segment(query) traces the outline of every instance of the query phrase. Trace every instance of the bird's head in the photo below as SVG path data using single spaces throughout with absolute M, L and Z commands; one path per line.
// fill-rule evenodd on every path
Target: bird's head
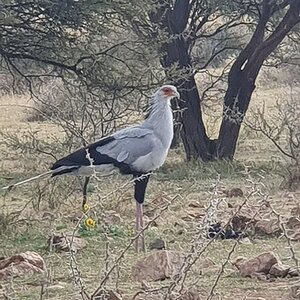
M 165 100 L 172 100 L 170 99 L 177 97 L 175 98 L 180 98 L 180 95 L 175 86 L 171 85 L 164 85 L 155 93 L 160 96 L 160 98 L 164 99 Z

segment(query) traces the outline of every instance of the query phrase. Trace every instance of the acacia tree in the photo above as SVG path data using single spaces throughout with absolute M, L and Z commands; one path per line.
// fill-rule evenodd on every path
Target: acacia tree
M 65 130 L 70 146 L 91 142 L 95 135 L 107 134 L 117 126 L 127 121 L 133 110 L 142 108 L 139 102 L 144 94 L 150 89 L 157 86 L 163 78 L 159 65 L 155 69 L 150 67 L 153 61 L 157 61 L 158 54 L 155 45 L 137 37 L 131 29 L 131 23 L 137 13 L 142 25 L 148 17 L 147 12 L 152 9 L 151 4 L 143 3 L 139 1 L 107 2 L 88 0 L 78 1 L 74 0 L 62 1 L 58 0 L 48 1 L 41 0 L 25 1 L 14 0 L 0 2 L 0 70 L 8 77 L 10 73 L 14 78 L 21 77 L 26 86 L 30 91 L 37 107 L 45 113 L 42 117 L 47 118 L 59 125 Z M 12 81 L 13 85 L 17 82 L 17 88 L 21 85 L 16 81 Z
M 37 0 L 28 2 L 16 1 L 2 1 L 0 8 L 2 12 L 0 18 L 0 55 L 1 67 L 26 78 L 33 93 L 33 83 L 48 81 L 49 77 L 60 78 L 66 83 L 79 87 L 84 86 L 85 92 L 93 96 L 93 102 L 102 101 L 112 96 L 111 103 L 123 98 L 130 103 L 135 101 L 137 90 L 142 92 L 161 83 L 164 79 L 157 61 L 160 51 L 160 61 L 165 70 L 168 80 L 179 86 L 183 101 L 178 102 L 182 111 L 182 126 L 181 135 L 188 160 L 193 159 L 201 159 L 205 161 L 215 159 L 232 159 L 234 154 L 241 124 L 248 107 L 259 71 L 268 57 L 299 22 L 299 1 L 295 0 L 235 0 L 229 1 L 187 0 L 119 1 L 105 2 L 89 0 L 80 1 L 72 0 L 62 2 L 58 0 L 50 1 Z M 196 88 L 195 75 L 217 61 L 221 55 L 236 57 L 228 76 L 228 84 L 224 99 L 223 118 L 217 141 L 208 137 L 202 116 L 201 105 L 201 96 Z M 205 49 L 202 45 L 211 44 L 209 54 L 200 58 L 198 48 Z M 239 31 L 246 27 L 253 35 L 248 39 L 239 37 Z
M 179 103 L 183 110 L 181 135 L 188 160 L 193 159 L 202 159 L 203 161 L 215 159 L 233 159 L 240 129 L 244 117 L 249 105 L 255 86 L 255 82 L 261 68 L 268 57 L 300 21 L 300 1 L 294 0 L 277 1 L 273 0 L 239 1 L 223 1 L 221 5 L 216 1 L 192 0 L 177 0 L 169 2 L 159 1 L 158 8 L 151 19 L 169 34 L 170 40 L 165 43 L 161 49 L 162 56 L 161 63 L 167 69 L 173 66 L 181 70 L 185 76 L 180 78 L 175 78 L 174 83 L 179 86 L 184 101 Z M 228 84 L 224 99 L 222 122 L 217 140 L 210 140 L 207 136 L 201 113 L 200 99 L 194 77 L 198 67 L 194 65 L 191 53 L 197 39 L 215 36 L 228 29 L 239 25 L 248 26 L 253 32 L 252 36 L 237 55 L 228 75 Z M 219 50 L 214 51 L 202 68 L 209 64 L 222 52 L 233 48 L 223 45 Z M 207 24 L 222 18 L 221 25 L 215 25 L 210 33 L 203 33 L 207 28 Z

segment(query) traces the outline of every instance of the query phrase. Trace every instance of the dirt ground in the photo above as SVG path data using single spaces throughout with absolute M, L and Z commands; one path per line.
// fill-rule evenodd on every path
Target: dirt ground
M 47 241 L 51 235 L 59 233 L 71 233 L 75 230 L 78 235 L 87 242 L 87 246 L 75 254 L 77 266 L 80 271 L 80 277 L 88 293 L 92 294 L 120 254 L 130 242 L 134 234 L 134 212 L 135 204 L 132 197 L 133 189 L 130 179 L 116 175 L 112 177 L 94 178 L 90 184 L 88 202 L 91 208 L 87 215 L 96 221 L 96 228 L 85 229 L 83 222 L 86 218 L 81 209 L 81 185 L 78 179 L 69 177 L 37 181 L 17 188 L 8 193 L 0 192 L 0 257 L 6 257 L 29 250 L 37 252 L 44 258 L 47 268 L 47 274 L 15 278 L 0 281 L 0 291 L 9 299 L 80 299 L 78 283 L 74 284 L 74 266 L 72 267 L 72 257 L 66 252 L 58 252 L 47 248 Z M 190 253 L 193 245 L 204 245 L 209 241 L 199 230 L 204 223 L 221 221 L 224 225 L 232 216 L 235 208 L 247 199 L 243 212 L 263 218 L 274 218 L 277 212 L 283 220 L 291 215 L 291 210 L 300 203 L 300 191 L 288 191 L 281 188 L 281 183 L 286 173 L 286 162 L 271 143 L 260 135 L 243 128 L 239 142 L 235 161 L 231 163 L 218 162 L 205 164 L 199 162 L 187 163 L 182 148 L 171 150 L 164 166 L 152 176 L 147 190 L 145 209 L 148 214 L 146 221 L 160 214 L 155 224 L 150 226 L 145 233 L 146 245 L 155 238 L 165 239 L 168 249 Z M 285 278 L 266 281 L 253 278 L 243 278 L 232 263 L 238 255 L 248 258 L 266 251 L 273 251 L 284 263 L 292 266 L 296 264 L 291 254 L 289 243 L 283 234 L 275 236 L 250 235 L 247 243 L 237 241 L 232 239 L 226 240 L 217 239 L 208 245 L 187 274 L 184 285 L 186 289 L 195 288 L 202 299 L 290 299 L 290 287 L 298 282 L 298 278 Z M 34 133 L 41 139 L 51 144 L 58 140 L 64 133 L 56 126 L 46 122 L 27 122 L 28 106 L 33 105 L 26 97 L 4 96 L 0 98 L 0 131 L 14 135 L 29 144 L 28 132 Z M 1 137 L 0 150 L 0 187 L 46 171 L 54 159 L 42 153 L 7 147 L 5 137 Z M 132 280 L 131 269 L 137 260 L 147 254 L 136 254 L 132 245 L 106 282 L 106 287 L 118 291 L 124 299 L 131 299 L 134 294 L 141 290 L 141 284 Z M 281 87 L 268 90 L 257 88 L 251 107 L 255 108 L 265 101 L 271 109 L 275 104 L 275 100 L 283 96 L 285 92 Z M 229 198 L 221 191 L 232 188 L 240 188 L 245 196 Z M 172 282 L 172 278 L 159 282 L 149 282 L 151 288 L 168 287 Z M 297 258 L 300 248 L 300 242 L 290 242 Z M 214 296 L 210 298 L 209 294 L 217 279 Z M 163 213 L 159 213 L 165 206 L 169 206 Z M 209 206 L 211 214 L 206 213 Z M 219 280 L 218 274 L 222 271 Z

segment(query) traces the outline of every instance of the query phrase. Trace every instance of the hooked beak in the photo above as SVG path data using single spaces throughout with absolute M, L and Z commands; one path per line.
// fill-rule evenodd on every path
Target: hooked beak
M 174 92 L 174 97 L 178 98 L 179 99 L 180 99 L 180 95 L 178 91 Z

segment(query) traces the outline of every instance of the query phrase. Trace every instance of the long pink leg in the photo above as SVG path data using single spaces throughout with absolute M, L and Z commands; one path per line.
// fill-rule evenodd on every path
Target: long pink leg
M 136 234 L 137 234 L 142 230 L 143 226 L 143 213 L 142 204 L 136 202 Z M 144 252 L 145 252 L 144 233 L 140 233 L 142 234 L 136 239 L 135 244 L 135 249 L 137 253 L 141 250 Z M 141 247 L 140 249 L 140 245 L 141 243 Z
M 143 221 L 143 204 L 139 204 L 140 208 L 140 230 L 142 230 L 144 226 Z M 145 251 L 145 247 L 144 232 L 142 232 L 140 236 L 141 244 L 141 249 L 144 253 Z
M 136 202 L 136 218 L 135 231 L 136 235 L 138 234 L 140 230 L 140 226 L 138 225 L 140 225 L 139 210 L 139 204 L 140 203 Z M 135 241 L 135 250 L 138 254 L 139 250 L 139 236 Z

